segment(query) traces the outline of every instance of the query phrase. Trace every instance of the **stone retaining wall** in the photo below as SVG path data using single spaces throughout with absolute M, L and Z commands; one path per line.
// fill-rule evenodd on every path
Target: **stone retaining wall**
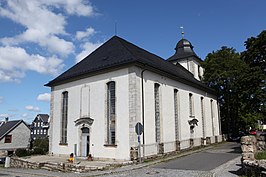
M 98 170 L 103 170 L 111 167 L 111 165 L 108 165 L 104 167 L 96 167 L 82 166 L 78 164 L 68 163 L 70 162 L 62 163 L 56 163 L 50 162 L 40 163 L 30 162 L 24 159 L 13 157 L 10 160 L 10 167 L 19 168 L 41 169 L 44 169 L 52 171 L 71 172 L 80 172 L 80 173 Z
M 243 136 L 241 139 L 242 159 L 241 158 L 243 168 L 246 175 L 249 176 L 266 176 L 266 160 L 256 160 L 255 157 L 255 153 L 260 151 L 264 151 L 266 148 L 265 141 L 265 137 L 264 135 L 260 136 L 254 136 L 250 135 L 252 136 Z

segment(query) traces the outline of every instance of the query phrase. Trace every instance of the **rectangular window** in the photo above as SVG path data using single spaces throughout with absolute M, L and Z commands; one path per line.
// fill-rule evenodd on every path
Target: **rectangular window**
M 178 107 L 179 103 L 178 96 L 178 90 L 176 89 L 174 89 L 174 109 L 175 123 L 175 139 L 178 140 L 179 140 L 179 135 L 178 120 Z
M 39 128 L 37 131 L 37 134 L 39 134 Z
M 115 86 L 115 82 L 113 81 L 107 83 L 107 144 L 114 145 L 115 145 L 116 137 L 115 138 L 116 134 L 116 103 Z
M 62 111 L 61 126 L 61 139 L 60 144 L 66 144 L 67 142 L 67 129 L 68 113 L 68 92 L 66 91 L 62 93 L 62 109 L 61 113 Z
M 41 134 L 43 134 L 43 130 L 41 128 L 40 133 Z
M 154 89 L 154 93 L 155 109 L 155 139 L 156 137 L 155 141 L 158 142 L 160 142 L 160 105 L 159 101 L 160 103 L 159 96 L 159 89 L 160 85 L 156 83 L 155 82 Z
M 45 135 L 46 133 L 47 135 L 47 130 L 46 129 L 43 130 Z
M 5 138 L 4 143 L 11 143 L 12 141 L 12 135 L 6 135 Z
M 194 105 L 193 94 L 191 93 L 189 93 L 189 109 L 190 117 L 194 117 Z

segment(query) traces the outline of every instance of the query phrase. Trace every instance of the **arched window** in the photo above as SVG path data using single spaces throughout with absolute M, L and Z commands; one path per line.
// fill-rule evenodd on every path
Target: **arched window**
M 82 133 L 90 133 L 90 132 L 89 128 L 85 127 L 84 127 L 82 128 L 81 129 Z
M 213 101 L 211 98 L 210 102 L 210 106 L 211 110 L 210 109 L 211 113 L 212 127 L 212 133 L 214 137 L 214 115 L 213 110 L 214 112 L 213 107 Z
M 60 143 L 62 144 L 66 144 L 67 142 L 67 129 L 68 113 L 68 92 L 66 91 L 62 93 L 62 109 L 61 113 L 62 111 L 61 124 L 61 138 Z
M 178 123 L 179 125 L 178 118 L 178 107 L 179 103 L 178 94 L 178 90 L 176 89 L 174 89 L 174 108 L 175 124 L 175 139 L 178 140 L 179 140 L 179 132 Z
M 193 94 L 191 93 L 189 93 L 189 113 L 190 117 L 194 117 L 194 105 Z
M 115 145 L 116 139 L 116 104 L 115 87 L 115 82 L 113 81 L 107 83 L 107 138 L 108 144 Z
M 201 111 L 202 123 L 202 127 L 203 137 L 205 138 L 206 137 L 205 128 L 205 119 L 204 104 L 204 97 L 201 97 Z
M 155 83 L 154 86 L 154 92 L 155 108 L 155 137 L 156 142 L 160 142 L 160 106 L 159 93 L 159 89 L 160 85 L 157 83 Z

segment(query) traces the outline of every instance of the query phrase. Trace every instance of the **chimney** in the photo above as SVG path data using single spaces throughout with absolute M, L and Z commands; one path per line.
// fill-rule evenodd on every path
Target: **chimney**
M 5 119 L 5 123 L 7 123 L 9 118 L 7 116 Z

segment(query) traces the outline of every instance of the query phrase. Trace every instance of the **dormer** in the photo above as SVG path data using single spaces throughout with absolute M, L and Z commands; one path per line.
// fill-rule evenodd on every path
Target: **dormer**
M 203 75 L 203 68 L 201 67 L 201 63 L 202 61 L 196 54 L 193 49 L 193 47 L 191 43 L 186 39 L 181 39 L 177 44 L 175 49 L 176 51 L 174 55 L 166 60 L 176 65 L 178 63 L 192 73 L 197 80 L 201 80 Z

